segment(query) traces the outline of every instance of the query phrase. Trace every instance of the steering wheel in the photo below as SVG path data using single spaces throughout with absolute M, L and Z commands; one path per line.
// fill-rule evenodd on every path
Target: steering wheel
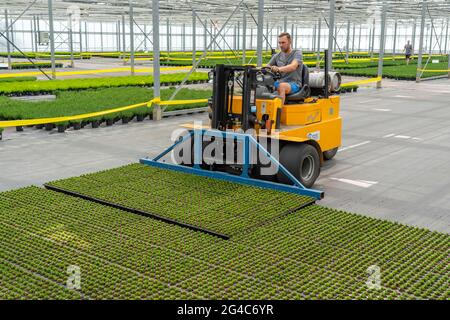
M 281 78 L 281 73 L 279 72 L 273 72 L 271 68 L 267 66 L 265 66 L 261 68 L 264 73 L 268 73 L 272 75 L 272 77 L 276 80 Z

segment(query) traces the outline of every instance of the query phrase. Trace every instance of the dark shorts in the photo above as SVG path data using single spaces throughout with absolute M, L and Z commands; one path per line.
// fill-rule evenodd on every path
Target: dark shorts
M 298 84 L 294 82 L 286 82 L 290 85 L 291 89 L 290 94 L 296 93 L 300 91 L 300 88 Z M 275 81 L 274 85 L 277 90 L 279 86 L 279 81 Z
M 411 55 L 412 54 L 407 54 L 405 55 L 406 59 L 410 59 Z

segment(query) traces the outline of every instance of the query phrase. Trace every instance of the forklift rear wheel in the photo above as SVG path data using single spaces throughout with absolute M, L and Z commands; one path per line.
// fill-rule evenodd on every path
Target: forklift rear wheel
M 294 143 L 285 145 L 281 150 L 280 155 L 280 162 L 290 173 L 300 181 L 302 185 L 308 188 L 312 187 L 319 175 L 320 171 L 320 161 L 319 154 L 316 149 L 316 148 L 308 144 L 292 144 Z M 277 175 L 279 182 L 287 184 L 292 184 L 290 180 L 283 173 L 279 171 Z
M 324 160 L 330 160 L 337 154 L 338 148 L 337 146 L 336 148 L 323 152 L 323 156 Z

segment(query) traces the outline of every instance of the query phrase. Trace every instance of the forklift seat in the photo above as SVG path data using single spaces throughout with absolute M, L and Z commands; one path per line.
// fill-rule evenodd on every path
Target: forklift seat
M 295 102 L 303 101 L 311 95 L 311 90 L 309 86 L 309 71 L 307 66 L 303 63 L 301 67 L 302 67 L 302 86 L 298 92 L 292 94 L 288 94 L 286 97 L 286 103 L 290 101 Z

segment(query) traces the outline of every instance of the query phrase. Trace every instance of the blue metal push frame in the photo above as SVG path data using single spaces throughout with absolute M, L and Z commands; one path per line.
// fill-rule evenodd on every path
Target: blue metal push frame
M 156 157 L 152 159 L 144 158 L 140 159 L 140 163 L 155 167 L 187 173 L 249 185 L 281 191 L 308 196 L 312 197 L 319 200 L 324 197 L 324 192 L 313 189 L 309 189 L 304 186 L 275 158 L 250 134 L 206 129 L 194 129 L 184 136 Z M 203 136 L 217 137 L 224 139 L 235 139 L 243 143 L 243 160 L 242 164 L 243 168 L 241 175 L 236 175 L 224 172 L 205 170 L 200 167 L 202 156 L 202 146 Z M 256 150 L 262 152 L 292 183 L 292 185 L 278 183 L 251 178 L 248 174 L 250 167 L 250 159 L 252 159 L 252 146 L 256 147 Z M 194 139 L 194 163 L 193 167 L 159 161 L 166 155 L 173 150 L 178 145 L 192 138 Z

